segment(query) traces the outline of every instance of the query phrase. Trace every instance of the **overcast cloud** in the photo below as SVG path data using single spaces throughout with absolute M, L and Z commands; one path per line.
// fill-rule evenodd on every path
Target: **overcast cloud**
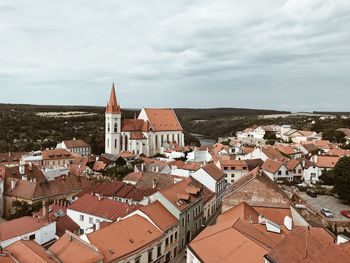
M 127 1 L 105 0 L 101 1 L 71 0 L 50 1 L 44 0 L 0 0 L 0 103 L 64 104 L 83 105 L 105 105 L 112 82 L 116 82 L 118 97 L 122 107 L 238 107 L 283 109 L 295 111 L 308 110 L 350 110 L 350 0 L 236 0 L 220 1 L 158 0 Z

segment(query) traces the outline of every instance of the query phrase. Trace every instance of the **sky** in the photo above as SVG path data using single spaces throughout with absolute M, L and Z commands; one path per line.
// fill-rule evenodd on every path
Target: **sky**
M 59 105 L 106 105 L 112 84 L 116 85 L 119 103 L 125 108 L 158 107 L 182 107 L 201 108 L 222 107 L 257 108 L 299 111 L 325 110 L 330 111 L 350 111 L 350 0 L 240 0 L 217 1 L 165 0 L 130 1 L 108 0 L 62 0 L 58 1 L 36 0 L 0 0 L 0 103 L 52 104 Z

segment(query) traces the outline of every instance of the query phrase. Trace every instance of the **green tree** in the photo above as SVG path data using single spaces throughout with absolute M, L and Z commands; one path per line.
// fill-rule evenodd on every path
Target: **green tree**
M 322 180 L 322 182 L 326 185 L 333 185 L 335 184 L 335 180 L 334 171 L 332 170 L 328 171 L 326 171 L 320 176 L 320 180 Z
M 346 136 L 344 132 L 336 130 L 325 130 L 322 134 L 322 136 L 324 140 L 328 140 L 335 143 L 343 143 L 347 140 L 345 140 L 345 136 Z
M 338 162 L 334 168 L 334 171 L 333 169 L 335 179 L 334 190 L 339 194 L 340 198 L 345 200 L 350 203 L 350 157 L 342 157 Z

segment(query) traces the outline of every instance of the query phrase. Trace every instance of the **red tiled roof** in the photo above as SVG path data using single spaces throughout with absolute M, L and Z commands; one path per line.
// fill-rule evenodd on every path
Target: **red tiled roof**
M 182 127 L 173 109 L 161 109 L 148 108 L 144 109 L 146 113 L 151 126 L 151 128 L 152 126 L 154 131 L 182 131 Z
M 55 242 L 49 249 L 52 253 L 58 257 L 62 262 L 67 263 L 82 263 L 99 262 L 103 262 L 103 256 L 97 247 L 86 242 L 82 240 L 77 236 L 67 231 L 64 235 Z
M 231 208 L 220 215 L 217 219 L 217 223 L 221 223 L 235 219 L 241 218 L 252 223 L 258 223 L 259 213 L 245 202 L 242 202 L 237 205 Z
M 106 168 L 107 164 L 101 161 L 96 161 L 93 166 L 92 170 L 97 171 L 102 171 Z
M 274 160 L 282 161 L 283 160 L 287 158 L 280 152 L 272 147 L 264 147 L 263 146 L 262 151 L 269 159 Z
M 309 262 L 328 263 L 330 262 L 345 263 L 349 262 L 350 254 L 350 243 L 348 242 L 340 245 L 336 245 L 333 238 L 325 229 L 313 227 L 309 229 L 300 227 L 295 229 L 269 253 L 264 257 L 270 260 L 269 261 L 281 263 L 305 263 Z
M 132 132 L 130 136 L 130 139 L 133 140 L 143 140 L 147 138 L 143 135 L 143 133 L 139 131 L 138 131 L 136 132 Z
M 113 82 L 112 87 L 111 93 L 110 96 L 108 104 L 107 102 L 106 113 L 120 114 L 121 112 L 119 104 L 117 102 L 116 93 L 114 84 Z
M 20 240 L 16 242 L 7 247 L 6 246 L 6 251 L 10 252 L 13 257 L 15 257 L 18 262 L 25 263 L 33 263 L 31 262 L 40 263 L 56 263 L 57 261 L 51 257 L 48 253 L 46 253 L 44 248 L 34 241 L 32 240 Z M 2 258 L 0 255 L 0 262 L 3 263 Z
M 218 181 L 225 176 L 225 173 L 220 170 L 214 163 L 210 163 L 201 168 L 205 171 L 205 172 L 211 176 L 214 180 Z
M 145 121 L 141 119 L 125 119 L 123 120 L 122 121 L 122 128 L 121 126 L 122 131 L 143 131 L 144 123 Z
M 78 148 L 86 147 L 90 147 L 90 145 L 81 139 L 76 139 L 78 140 L 67 140 L 63 141 L 67 149 Z
M 138 206 L 128 204 L 116 201 L 109 199 L 103 198 L 99 201 L 99 197 L 88 194 L 81 197 L 76 201 L 71 204 L 67 209 L 73 210 L 103 218 L 109 219 L 110 220 L 115 221 L 119 218 L 123 217 L 132 212 L 138 208 Z
M 52 149 L 48 150 L 43 150 L 42 153 L 42 159 L 45 160 L 63 159 L 74 159 L 73 155 L 68 151 L 64 149 Z
M 295 169 L 300 163 L 301 165 L 301 161 L 299 160 L 293 159 L 289 161 L 286 163 L 286 165 L 289 171 L 291 171 Z
M 178 223 L 178 220 L 162 205 L 158 200 L 154 202 L 140 208 L 139 210 L 143 212 L 145 214 L 163 231 L 165 231 L 172 227 Z
M 107 227 L 94 232 L 88 235 L 89 241 L 100 249 L 104 257 L 104 262 L 113 262 L 124 257 L 129 256 L 136 252 L 138 250 L 148 246 L 162 237 L 162 232 L 146 219 L 138 215 L 134 215 L 123 220 L 114 223 Z
M 12 196 L 27 200 L 35 200 L 45 198 L 54 198 L 58 196 L 69 194 L 69 195 L 74 194 L 79 192 L 86 187 L 90 186 L 90 182 L 84 177 L 69 176 L 65 176 L 62 178 L 58 178 L 53 181 L 49 181 L 44 183 L 37 182 L 33 182 L 22 180 L 17 179 L 7 178 L 5 182 L 5 189 L 4 194 L 7 196 Z M 11 188 L 11 180 L 15 180 L 16 184 L 13 190 Z
M 264 163 L 261 168 L 265 171 L 274 174 L 284 165 L 282 162 L 277 161 L 269 159 L 267 159 Z
M 160 191 L 160 193 L 172 203 L 178 210 L 182 211 L 187 208 L 190 204 L 196 202 L 199 197 L 194 196 L 187 193 L 186 189 L 193 184 L 192 180 L 190 178 L 186 178 L 181 181 L 176 183 L 177 184 L 172 185 L 165 189 Z M 178 201 L 183 198 L 185 198 L 182 200 L 187 200 L 180 203 Z
M 38 220 L 37 218 L 29 216 L 27 216 L 1 223 L 0 224 L 0 233 L 1 233 L 0 237 L 2 241 L 3 241 L 16 237 L 21 236 L 28 233 L 33 232 L 49 224 L 51 224 L 46 220 Z
M 317 158 L 316 165 L 321 168 L 334 168 L 338 161 L 339 161 L 340 157 L 336 156 L 317 156 Z

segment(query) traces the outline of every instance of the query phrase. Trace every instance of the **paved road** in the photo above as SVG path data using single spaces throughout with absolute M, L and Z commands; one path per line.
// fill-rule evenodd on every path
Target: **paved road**
M 343 216 L 340 212 L 342 210 L 350 210 L 350 206 L 346 204 L 343 204 L 342 201 L 332 196 L 320 195 L 319 195 L 315 198 L 313 198 L 309 196 L 304 192 L 299 192 L 300 196 L 312 206 L 315 210 L 315 211 L 319 212 L 321 208 L 327 208 L 331 210 L 334 215 L 334 219 L 328 219 L 331 221 L 339 221 L 337 220 L 346 221 L 346 220 L 350 221 L 350 219 Z

